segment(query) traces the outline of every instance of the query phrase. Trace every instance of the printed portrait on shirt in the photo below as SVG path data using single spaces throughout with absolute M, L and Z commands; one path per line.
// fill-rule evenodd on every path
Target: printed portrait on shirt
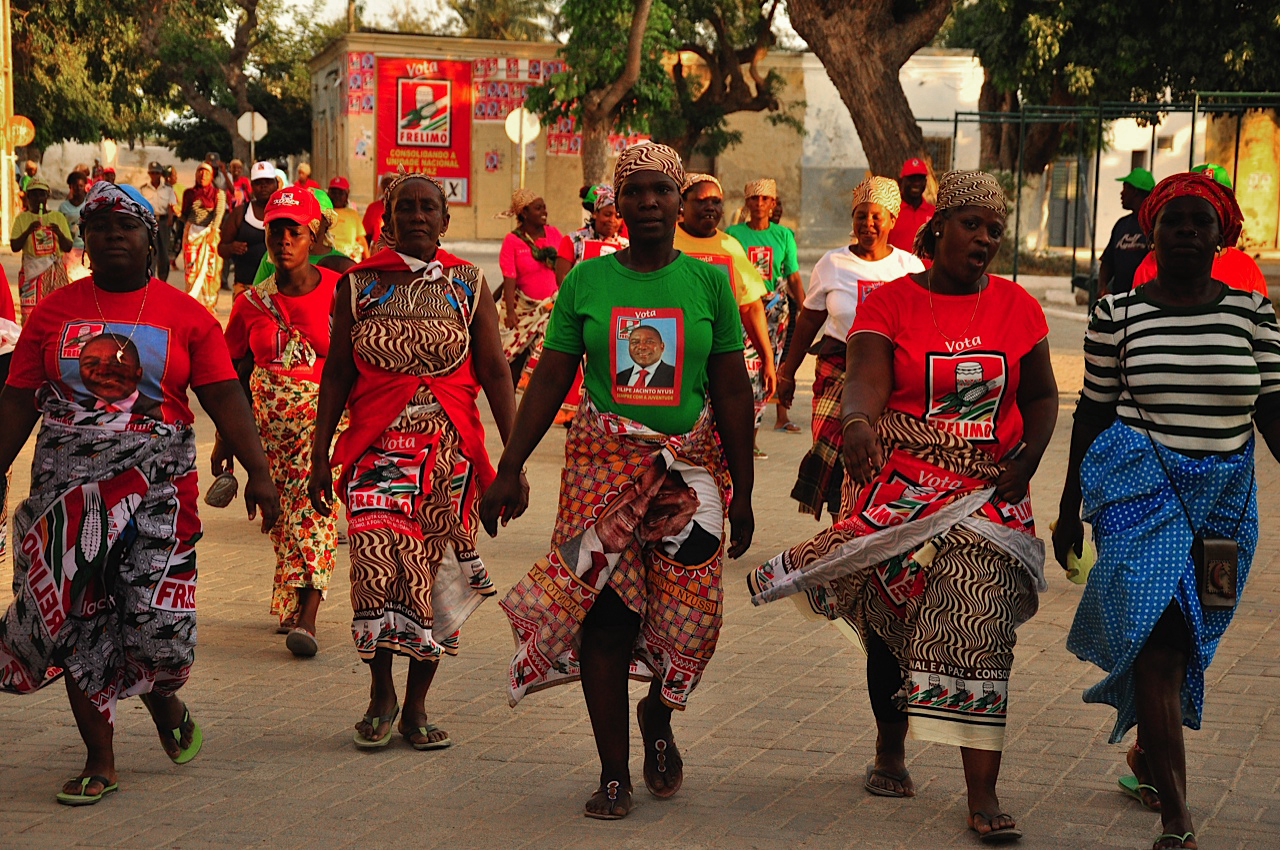
M 931 425 L 974 443 L 996 443 L 996 420 L 1008 377 L 1007 363 L 1003 354 L 968 350 L 962 353 L 929 353 L 926 357 L 926 419 Z
M 747 246 L 746 250 L 749 259 L 766 282 L 771 282 L 773 278 L 773 250 L 771 246 L 763 245 Z
M 642 310 L 615 308 L 613 315 L 614 344 L 612 369 L 615 375 L 613 390 L 614 401 L 625 404 L 678 405 L 682 362 L 682 312 L 677 309 L 656 309 Z
M 59 357 L 62 381 L 72 389 L 77 401 L 88 409 L 137 414 L 158 419 L 162 418 L 161 407 L 163 397 L 160 381 L 164 371 L 167 346 L 167 330 L 143 325 L 135 326 L 117 322 L 73 322 L 65 324 L 61 339 Z

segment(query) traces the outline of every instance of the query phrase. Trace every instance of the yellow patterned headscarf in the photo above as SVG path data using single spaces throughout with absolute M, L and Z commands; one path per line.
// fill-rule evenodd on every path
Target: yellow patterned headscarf
M 505 211 L 498 213 L 496 217 L 502 217 L 511 218 L 516 217 L 527 207 L 542 196 L 530 189 L 522 188 L 513 192 L 511 198 L 510 207 Z
M 613 184 L 615 192 L 620 194 L 627 178 L 634 173 L 642 171 L 655 171 L 665 174 L 673 180 L 677 186 L 683 188 L 685 180 L 685 171 L 679 155 L 672 147 L 656 143 L 645 142 L 627 147 L 619 156 L 615 165 Z
M 935 206 L 938 211 L 969 205 L 989 208 L 1003 215 L 1008 213 L 1008 201 L 997 179 L 989 173 L 973 170 L 948 172 L 940 178 Z
M 710 174 L 693 172 L 687 174 L 681 188 L 682 194 L 698 183 L 709 182 L 713 184 L 720 190 L 723 196 L 723 189 L 717 178 Z
M 851 210 L 864 203 L 878 204 L 896 218 L 900 212 L 901 204 L 901 195 L 897 182 L 891 178 L 867 176 L 853 191 Z
M 771 178 L 762 178 L 747 183 L 744 188 L 744 198 L 755 196 L 767 197 L 776 199 L 778 197 L 777 192 L 777 185 L 775 180 Z

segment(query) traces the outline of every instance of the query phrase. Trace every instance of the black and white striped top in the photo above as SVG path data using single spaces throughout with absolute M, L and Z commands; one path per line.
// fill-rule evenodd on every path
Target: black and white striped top
M 1085 366 L 1083 398 L 1115 409 L 1118 418 L 1131 427 L 1148 430 L 1154 439 L 1175 451 L 1227 453 L 1243 448 L 1253 430 L 1252 417 L 1260 401 L 1269 409 L 1279 400 L 1280 378 L 1280 331 L 1272 304 L 1265 296 L 1225 287 L 1222 296 L 1213 302 L 1188 308 L 1155 304 L 1144 295 L 1146 287 L 1104 297 L 1097 304 L 1084 340 Z M 1141 408 L 1141 418 L 1134 406 L 1135 397 Z

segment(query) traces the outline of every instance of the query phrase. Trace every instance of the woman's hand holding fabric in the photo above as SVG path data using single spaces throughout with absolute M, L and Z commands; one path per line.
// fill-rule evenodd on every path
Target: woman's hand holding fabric
M 1065 569 L 1068 569 L 1068 558 L 1073 552 L 1078 556 L 1083 553 L 1084 532 L 1082 520 L 1075 512 L 1060 514 L 1054 525 L 1051 538 L 1055 560 Z
M 529 487 L 522 472 L 505 472 L 500 468 L 496 477 L 482 496 L 479 507 L 480 521 L 490 537 L 496 537 L 499 521 L 504 528 L 509 521 L 522 515 L 528 506 L 529 494 Z
M 843 430 L 843 458 L 845 469 L 861 487 L 870 483 L 883 465 L 884 460 L 879 438 L 874 428 L 866 420 L 858 419 L 850 422 Z
M 276 523 L 280 515 L 279 495 L 268 473 L 261 473 L 251 474 L 245 488 L 244 496 L 249 520 L 254 519 L 257 511 L 261 510 L 261 531 L 266 534 Z

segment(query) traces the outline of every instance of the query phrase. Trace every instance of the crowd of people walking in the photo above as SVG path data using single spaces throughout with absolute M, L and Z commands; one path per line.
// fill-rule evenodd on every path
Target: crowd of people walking
M 764 456 L 755 439 L 771 402 L 778 432 L 802 433 L 791 415 L 803 360 L 815 353 L 810 448 L 793 477 L 797 511 L 831 523 L 748 573 L 754 604 L 795 596 L 812 616 L 834 621 L 866 656 L 866 689 L 878 735 L 862 786 L 873 796 L 915 797 L 906 738 L 958 746 L 967 789 L 968 826 L 984 844 L 1019 840 L 1023 833 L 997 794 L 1017 636 L 1048 586 L 1028 488 L 1055 429 L 1059 403 L 1043 309 L 1022 287 L 989 271 L 1005 236 L 1010 204 L 995 176 L 976 170 L 933 175 L 923 159 L 907 159 L 896 178 L 869 175 L 851 191 L 849 243 L 824 254 L 805 285 L 774 180 L 763 176 L 742 187 L 746 221 L 721 230 L 726 191 L 715 175 L 688 172 L 672 148 L 645 142 L 621 151 L 610 181 L 582 188 L 582 226 L 562 236 L 537 193 L 521 188 L 502 214 L 515 224 L 500 248 L 501 282 L 442 247 L 451 219 L 444 185 L 426 174 L 391 174 L 364 219 L 348 205 L 349 182 L 336 176 L 324 192 L 301 167 L 293 185 L 270 164 L 202 162 L 183 191 L 156 162 L 141 189 L 72 173 L 61 211 L 48 210 L 49 185 L 30 174 L 10 244 L 22 257 L 17 315 L 1 292 L 0 502 L 12 504 L 13 601 L 0 623 L 0 690 L 29 694 L 61 678 L 86 751 L 85 768 L 55 794 L 66 805 L 94 805 L 120 787 L 112 736 L 120 698 L 141 697 L 170 759 L 184 765 L 200 752 L 204 733 L 179 693 L 194 663 L 199 516 L 192 394 L 215 424 L 210 503 L 227 502 L 236 468 L 246 473 L 245 503 L 276 551 L 269 610 L 289 652 L 306 659 L 321 650 L 316 621 L 334 572 L 345 505 L 355 654 L 369 666 L 370 690 L 352 739 L 358 749 L 386 748 L 397 734 L 418 751 L 452 745 L 425 703 L 443 656 L 460 653 L 462 625 L 497 589 L 477 551 L 479 529 L 494 537 L 535 499 L 523 466 L 554 424 L 566 426 L 564 465 L 547 552 L 498 600 L 516 642 L 505 684 L 510 704 L 555 685 L 579 681 L 600 762 L 599 782 L 582 807 L 587 818 L 622 819 L 633 809 L 627 678 L 650 683 L 635 709 L 647 792 L 665 800 L 682 789 L 685 765 L 672 720 L 690 703 L 716 648 L 724 611 L 723 561 L 745 555 L 756 531 L 751 499 Z M 1065 647 L 1105 673 L 1082 697 L 1114 707 L 1113 744 L 1137 727 L 1121 789 L 1162 818 L 1155 849 L 1196 848 L 1182 729 L 1202 724 L 1206 672 L 1246 585 L 1258 536 L 1254 428 L 1280 454 L 1280 330 L 1264 287 L 1233 258 L 1243 219 L 1228 180 L 1212 168 L 1155 179 L 1135 172 L 1124 179 L 1123 201 L 1137 218 L 1117 225 L 1084 341 L 1085 379 L 1071 429 L 1071 455 L 1052 534 L 1052 557 L 1065 567 L 1084 558 L 1086 520 L 1097 552 Z M 9 501 L 6 475 L 38 424 L 29 494 Z M 486 452 L 478 399 L 483 392 L 505 449 L 495 465 Z M 225 330 L 214 313 L 226 260 L 233 266 L 234 296 Z M 166 284 L 172 254 L 183 258 L 182 284 Z M 393 676 L 393 657 L 409 659 L 402 691 Z

